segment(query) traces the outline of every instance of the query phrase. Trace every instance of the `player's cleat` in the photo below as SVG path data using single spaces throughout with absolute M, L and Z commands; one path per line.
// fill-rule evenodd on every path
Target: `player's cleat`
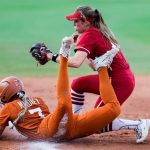
M 135 129 L 137 137 L 136 143 L 141 143 L 145 141 L 148 135 L 148 134 L 150 127 L 150 119 L 142 119 L 140 120 L 141 122 Z
M 60 49 L 60 53 L 58 53 L 64 57 L 68 58 L 70 54 L 70 49 L 73 42 L 73 41 L 72 37 L 64 37 L 62 40 L 61 48 Z
M 114 56 L 118 53 L 119 49 L 117 46 L 113 45 L 112 44 L 112 49 L 111 50 L 106 52 L 106 53 L 101 56 L 96 58 L 96 59 L 92 61 L 94 67 L 97 71 L 100 70 L 101 67 L 106 67 L 110 68 L 110 66 L 113 60 Z

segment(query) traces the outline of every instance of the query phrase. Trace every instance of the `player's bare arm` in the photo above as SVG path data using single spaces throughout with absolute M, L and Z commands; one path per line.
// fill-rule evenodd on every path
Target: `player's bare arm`
M 69 67 L 78 68 L 80 67 L 86 58 L 87 57 L 87 53 L 82 51 L 77 51 L 74 56 L 69 57 L 68 61 L 68 65 Z M 58 56 L 57 61 L 59 64 L 60 59 Z
M 47 50 L 41 51 L 41 47 L 40 49 L 39 42 L 32 47 L 31 48 L 30 52 L 32 55 L 36 60 L 37 61 L 42 65 L 46 64 L 47 62 L 51 60 L 57 63 L 60 63 L 60 58 L 58 54 L 54 54 L 50 51 L 45 51 Z M 83 51 L 77 51 L 74 56 L 69 57 L 68 60 L 68 65 L 69 67 L 78 68 L 80 67 L 87 57 L 87 53 Z M 38 43 L 38 48 L 37 46 L 34 46 L 37 45 Z M 47 48 L 46 45 L 45 47 Z

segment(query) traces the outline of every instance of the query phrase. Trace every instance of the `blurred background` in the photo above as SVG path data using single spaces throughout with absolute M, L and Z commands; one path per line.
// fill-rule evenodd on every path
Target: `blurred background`
M 58 68 L 58 64 L 51 62 L 48 63 L 44 66 L 37 66 L 36 62 L 32 58 L 29 52 L 30 47 L 35 43 L 39 42 L 43 42 L 54 52 L 58 52 L 60 47 L 61 39 L 65 36 L 69 36 L 74 32 L 73 23 L 65 20 L 65 16 L 73 12 L 78 6 L 85 5 L 89 5 L 93 7 L 98 9 L 102 14 L 104 19 L 107 24 L 112 30 L 120 43 L 123 52 L 126 58 L 130 64 L 135 74 L 141 75 L 150 74 L 150 0 L 81 0 L 14 0 L 0 0 L 0 77 L 9 76 L 9 75 L 41 77 L 42 76 L 56 76 Z M 77 76 L 79 75 L 93 73 L 85 64 L 79 69 L 70 68 L 69 71 L 71 76 Z

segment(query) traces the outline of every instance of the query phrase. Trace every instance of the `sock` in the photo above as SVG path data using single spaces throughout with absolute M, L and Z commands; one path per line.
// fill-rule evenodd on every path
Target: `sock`
M 84 94 L 81 94 L 76 92 L 72 89 L 71 88 L 71 92 L 72 104 L 72 109 L 73 113 L 77 114 L 81 113 L 82 108 L 84 104 Z
M 133 120 L 119 119 L 115 119 L 112 123 L 112 130 L 114 131 L 124 129 L 130 129 L 134 130 L 141 122 L 138 120 Z
M 100 133 L 104 133 L 107 132 L 112 131 L 112 123 L 109 124 L 103 128 L 100 132 Z

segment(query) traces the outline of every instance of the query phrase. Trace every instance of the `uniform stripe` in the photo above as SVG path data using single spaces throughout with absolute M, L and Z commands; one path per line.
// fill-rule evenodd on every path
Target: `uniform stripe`
M 82 94 L 75 92 L 72 88 L 71 90 L 71 94 L 75 94 L 79 96 L 84 96 L 84 94 Z
M 109 131 L 112 131 L 112 121 L 109 125 Z
M 80 101 L 72 99 L 72 102 L 84 103 L 84 101 Z
M 83 105 L 85 103 L 83 103 L 72 101 L 72 104 L 79 105 Z
M 97 105 L 97 109 L 98 108 L 102 105 L 103 101 L 101 100 L 99 104 Z
M 84 98 L 84 95 L 79 95 L 72 93 L 70 94 L 74 97 Z
M 105 132 L 109 131 L 107 130 L 107 126 L 105 126 Z
M 83 47 L 76 47 L 76 50 L 80 49 L 88 53 L 89 55 L 90 53 L 91 52 L 87 49 Z
M 73 100 L 84 101 L 84 98 L 72 97 L 71 95 L 71 97 Z

